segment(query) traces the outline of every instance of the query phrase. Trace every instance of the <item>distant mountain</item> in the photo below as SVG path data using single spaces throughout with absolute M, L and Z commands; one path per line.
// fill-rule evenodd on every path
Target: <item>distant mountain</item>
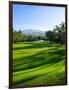
M 23 30 L 23 32 L 25 35 L 38 36 L 45 36 L 45 32 L 43 31 L 32 29 L 25 29 L 27 30 Z

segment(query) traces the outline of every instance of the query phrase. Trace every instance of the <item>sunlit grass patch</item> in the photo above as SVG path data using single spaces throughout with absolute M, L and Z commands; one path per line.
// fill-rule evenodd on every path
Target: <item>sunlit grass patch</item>
M 34 42 L 21 42 L 23 43 L 19 43 L 13 44 L 13 86 L 17 87 L 22 85 L 26 85 L 28 86 L 30 85 L 47 84 L 45 85 L 50 84 L 61 84 L 65 83 L 65 50 L 64 45 L 52 43 L 52 44 L 48 42 L 39 42 L 41 43 L 37 42 L 38 43 Z

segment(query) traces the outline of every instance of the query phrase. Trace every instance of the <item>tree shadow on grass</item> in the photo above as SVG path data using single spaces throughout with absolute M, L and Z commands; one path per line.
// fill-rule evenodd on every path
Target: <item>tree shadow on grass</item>
M 26 57 L 21 58 L 17 58 L 20 59 L 16 61 L 15 59 L 15 63 L 18 63 L 16 64 L 15 64 L 13 70 L 14 72 L 22 70 L 26 70 L 34 68 L 45 65 L 49 64 L 53 65 L 51 64 L 55 64 L 61 61 L 61 60 L 65 60 L 64 59 L 65 54 L 64 49 L 58 49 L 54 48 L 56 49 L 52 49 L 48 51 L 44 50 L 34 55 Z
M 14 82 L 15 86 L 17 84 L 26 82 L 32 79 L 37 78 L 43 75 L 46 75 L 44 74 L 39 74 L 41 75 L 36 75 L 32 77 L 32 76 L 19 80 Z
M 64 72 L 63 72 L 63 76 L 61 72 L 60 73 L 56 73 L 56 77 L 53 76 L 51 77 L 52 73 L 54 76 L 55 72 L 51 71 L 50 74 L 48 72 L 42 73 L 39 76 L 38 74 L 32 76 L 28 76 L 29 77 L 24 78 L 17 81 L 16 81 L 13 83 L 14 86 L 23 86 L 23 85 L 27 85 L 27 82 L 31 81 L 31 80 L 37 79 L 38 80 L 38 78 L 42 77 L 43 76 L 46 77 L 45 81 L 43 81 L 45 85 L 45 83 L 47 84 L 47 83 L 49 84 L 52 83 L 53 84 L 53 83 L 60 83 L 60 84 L 65 82 L 65 78 L 64 78 Z M 50 78 L 49 81 L 48 80 L 46 80 L 47 78 Z M 52 79 L 52 77 L 54 77 L 54 80 L 51 80 Z M 57 78 L 57 81 L 55 81 L 55 79 Z M 34 82 L 34 84 L 37 84 Z M 49 74 L 47 75 L 47 74 Z M 61 76 L 59 77 L 59 76 Z M 52 65 L 53 66 L 53 65 Z M 29 73 L 29 72 L 28 73 Z M 26 74 L 26 73 L 25 73 Z M 51 80 L 51 81 L 50 80 Z M 37 81 L 38 82 L 38 81 Z M 29 84 L 29 83 L 28 84 Z
M 49 43 L 44 42 L 40 43 L 32 43 L 32 45 L 28 46 L 15 47 L 13 47 L 13 50 L 17 50 L 28 49 L 34 49 L 37 48 L 35 49 L 40 48 L 44 48 L 49 47 L 47 48 L 52 47 L 60 47 L 61 45 L 60 44 L 56 44 L 52 43 L 53 44 Z
M 13 66 L 13 72 L 21 71 L 26 70 L 33 69 L 35 70 L 32 70 L 28 72 L 29 71 L 25 72 L 25 74 L 29 74 L 28 73 L 33 71 L 33 73 L 36 69 L 33 68 L 41 67 L 45 65 L 47 66 L 48 65 L 52 65 L 50 66 L 55 65 L 58 63 L 59 63 L 64 60 L 65 52 L 64 48 L 62 48 L 60 49 L 61 46 L 57 45 L 59 46 L 54 46 L 56 47 L 52 49 L 52 48 L 48 50 L 43 50 L 33 55 L 25 57 L 17 58 L 18 59 L 14 60 L 15 64 Z M 42 76 L 46 74 L 45 73 L 40 75 L 35 75 L 30 77 L 19 80 L 13 83 L 14 87 L 20 83 L 20 84 L 23 83 L 28 82 L 26 81 L 33 80 L 34 79 Z M 38 69 L 36 70 L 38 70 L 42 69 L 40 68 Z

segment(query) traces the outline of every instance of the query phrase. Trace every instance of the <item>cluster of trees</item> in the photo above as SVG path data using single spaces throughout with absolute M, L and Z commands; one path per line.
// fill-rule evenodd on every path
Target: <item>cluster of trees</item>
M 65 42 L 65 25 L 63 21 L 61 24 L 55 26 L 55 27 L 52 32 L 51 30 L 50 30 L 46 32 L 46 36 L 47 38 L 50 42 L 54 42 L 64 44 Z
M 46 41 L 44 40 L 48 41 L 58 43 L 64 44 L 65 42 L 65 24 L 62 22 L 61 24 L 54 26 L 56 27 L 52 30 L 49 30 L 45 32 L 45 35 L 47 36 L 33 36 L 29 35 L 29 36 L 24 35 L 22 31 L 21 30 L 17 31 L 14 31 L 13 29 L 13 42 L 18 42 L 31 41 L 35 41 L 42 40 Z
M 19 42 L 32 41 L 45 40 L 46 40 L 46 37 L 44 36 L 36 36 L 26 35 L 25 36 L 21 30 L 17 31 L 14 31 L 13 29 L 13 42 Z

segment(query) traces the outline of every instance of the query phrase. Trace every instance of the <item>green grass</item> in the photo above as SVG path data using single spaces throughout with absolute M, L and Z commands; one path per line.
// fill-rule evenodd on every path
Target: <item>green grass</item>
M 58 84 L 64 84 L 65 82 L 65 50 L 64 45 L 56 44 L 52 43 L 51 45 L 49 42 L 20 42 L 22 43 L 17 43 L 13 44 L 13 86 L 15 87 L 28 86 L 43 85 Z

